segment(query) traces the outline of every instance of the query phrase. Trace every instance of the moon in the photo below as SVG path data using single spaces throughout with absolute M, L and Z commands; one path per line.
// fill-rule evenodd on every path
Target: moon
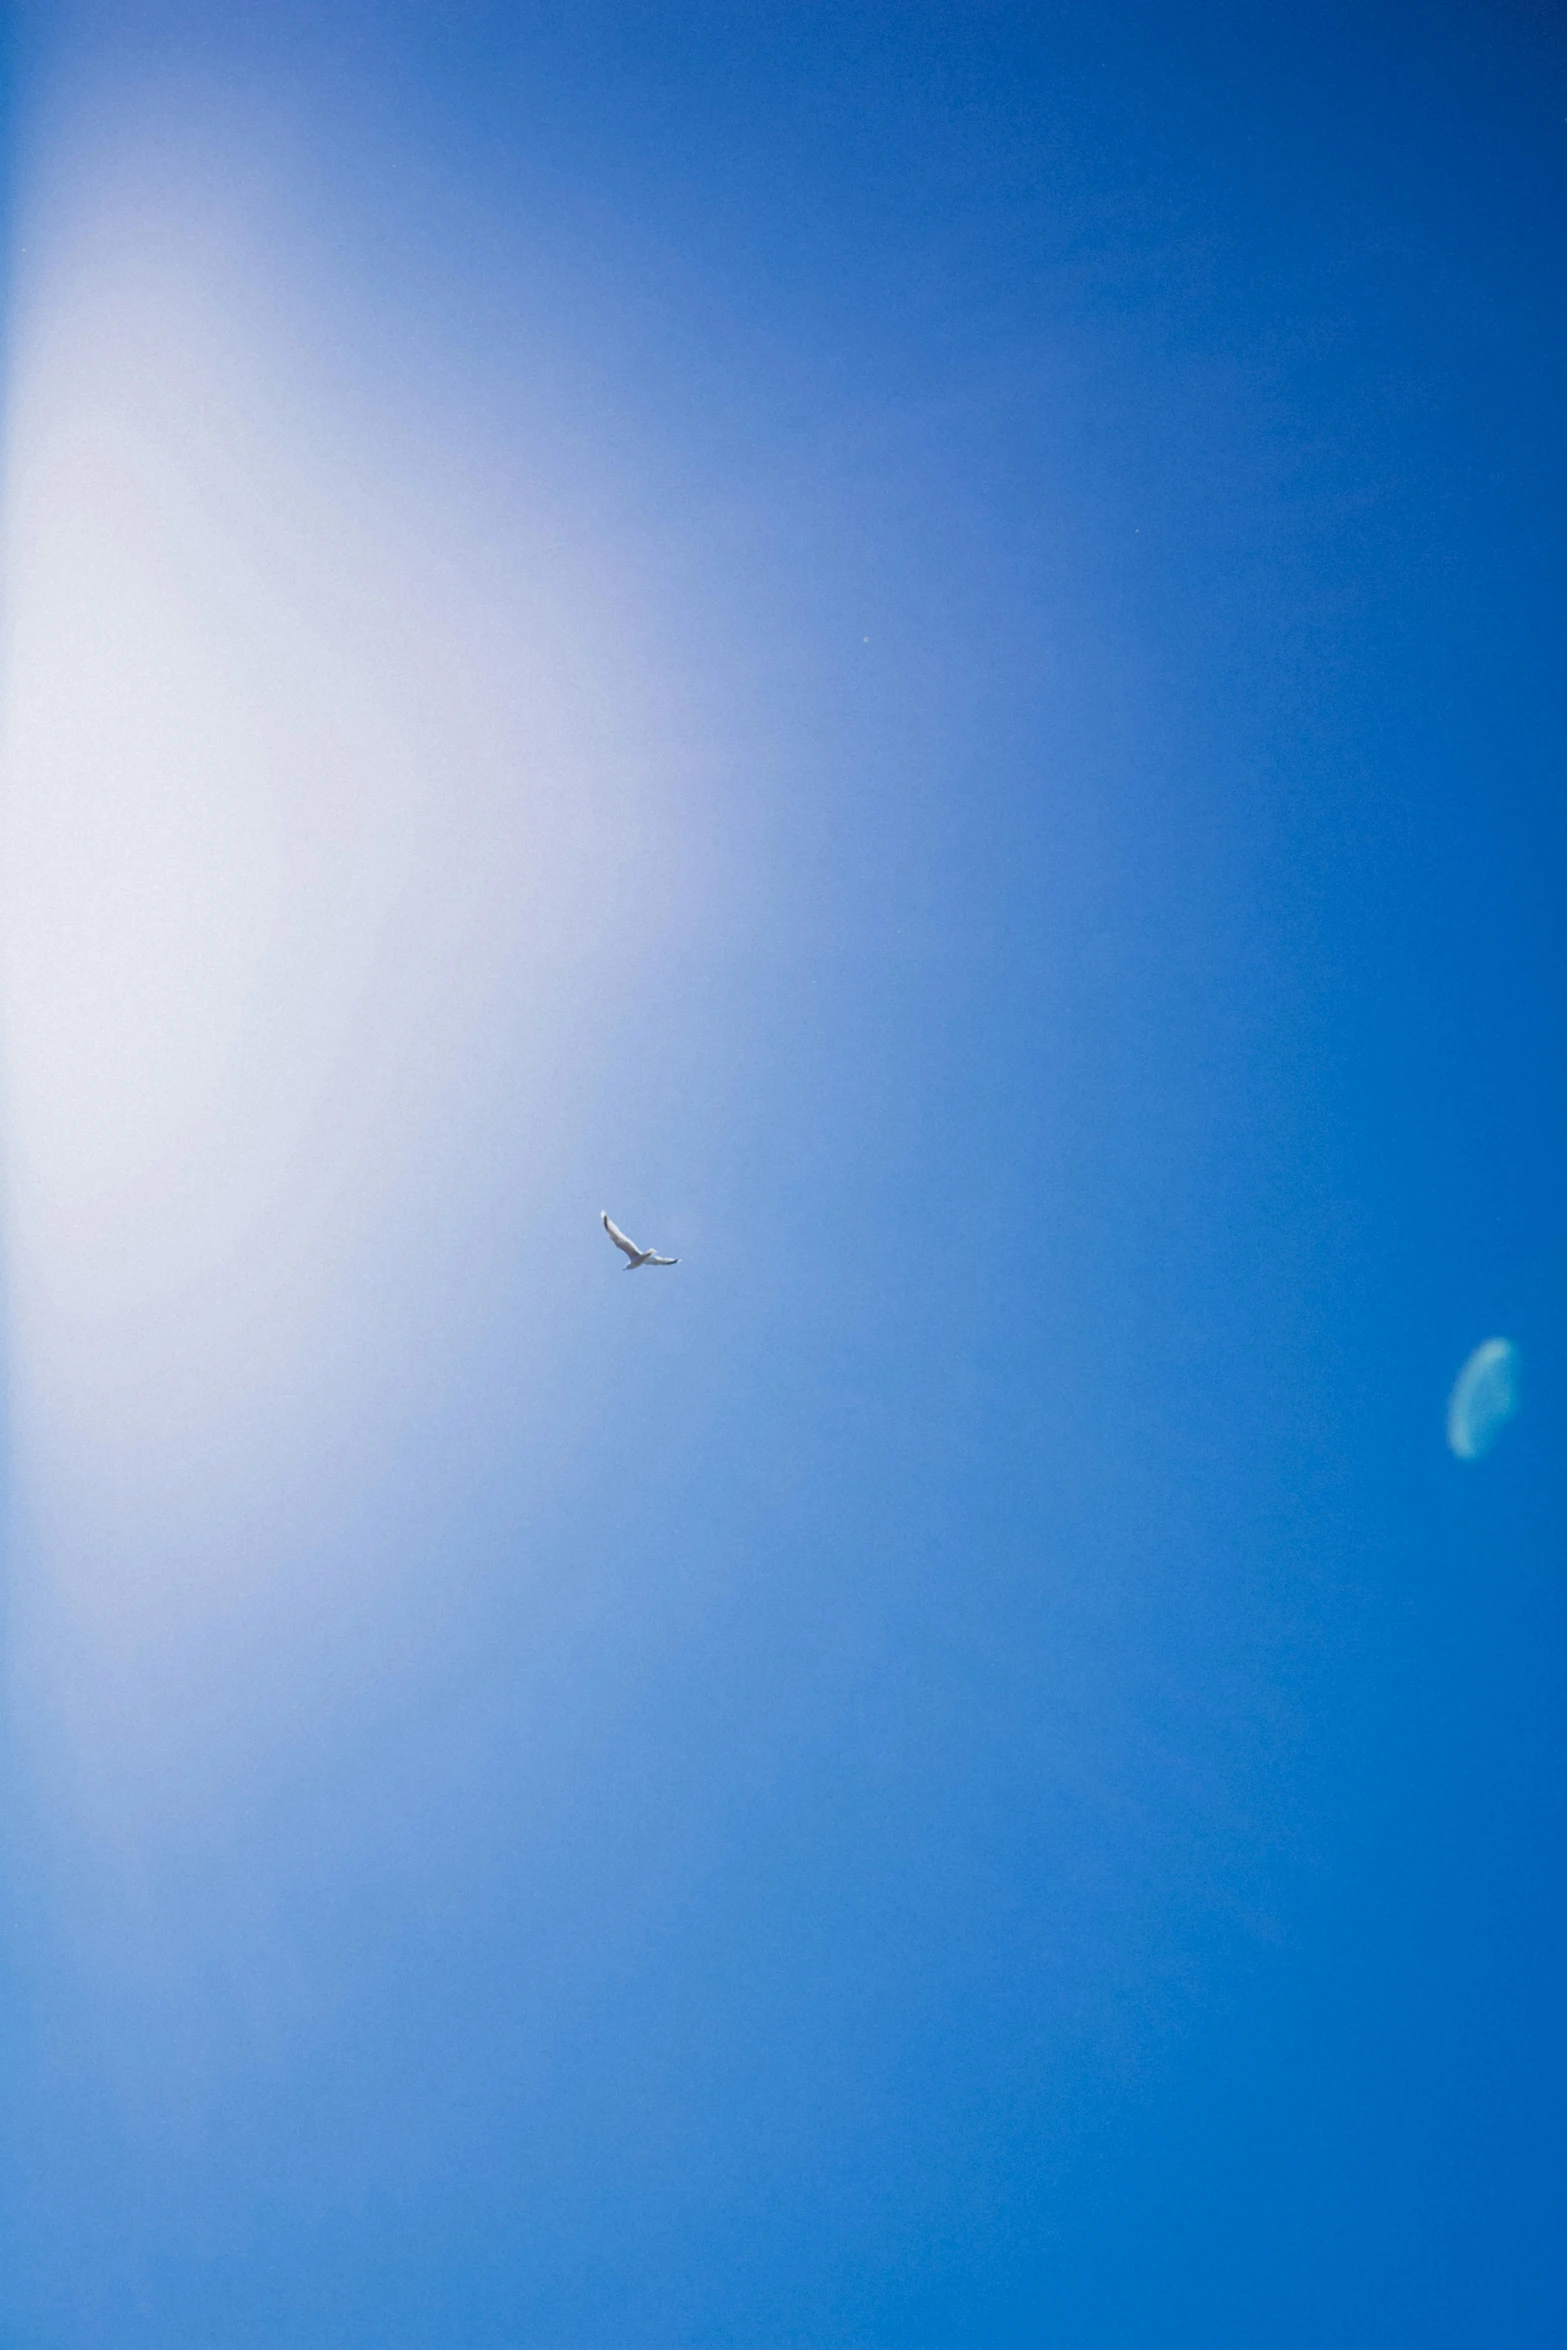
M 1521 1357 L 1518 1348 L 1508 1338 L 1492 1337 L 1475 1348 L 1462 1367 L 1452 1390 L 1447 1409 L 1447 1436 L 1450 1449 L 1460 1460 L 1473 1461 L 1483 1457 L 1520 1406 Z

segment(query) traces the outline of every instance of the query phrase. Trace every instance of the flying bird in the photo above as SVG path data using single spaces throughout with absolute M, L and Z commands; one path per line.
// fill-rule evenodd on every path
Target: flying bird
M 616 1226 L 606 1212 L 601 1215 L 604 1228 L 617 1248 L 624 1253 L 628 1261 L 626 1270 L 634 1270 L 646 1264 L 665 1266 L 676 1264 L 679 1259 L 660 1255 L 653 1251 L 640 1249 Z

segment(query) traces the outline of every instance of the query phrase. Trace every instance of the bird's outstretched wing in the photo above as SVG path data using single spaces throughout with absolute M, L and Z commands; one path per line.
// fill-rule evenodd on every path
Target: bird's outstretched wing
M 623 1252 L 629 1260 L 636 1261 L 643 1253 L 636 1246 L 610 1219 L 607 1212 L 602 1212 L 602 1221 L 605 1229 L 615 1246 Z
M 662 1256 L 654 1253 L 649 1256 L 647 1261 L 651 1264 L 657 1266 L 667 1266 L 676 1264 L 680 1261 L 676 1258 Z

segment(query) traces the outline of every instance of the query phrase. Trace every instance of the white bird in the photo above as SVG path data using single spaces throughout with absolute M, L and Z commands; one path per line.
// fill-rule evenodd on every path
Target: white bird
M 678 1263 L 678 1259 L 659 1255 L 651 1250 L 640 1250 L 613 1222 L 605 1211 L 601 1216 L 605 1230 L 615 1245 L 628 1259 L 627 1270 L 634 1270 L 646 1264 L 666 1266 Z

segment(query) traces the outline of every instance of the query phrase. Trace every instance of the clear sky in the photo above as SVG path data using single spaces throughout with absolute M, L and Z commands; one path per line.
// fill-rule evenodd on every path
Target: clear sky
M 31 2350 L 1554 2350 L 1567 2323 L 1567 1470 L 1567 826 L 1565 816 L 1567 29 L 1550 0 L 1148 5 L 86 4 L 15 11 L 8 49 L 0 687 L 6 1549 L 0 1944 L 0 2346 Z M 1520 1410 L 1480 1458 L 1448 1448 L 1453 1380 L 1489 1338 L 1517 1348 Z M 680 1265 L 625 1273 L 599 1211 Z

